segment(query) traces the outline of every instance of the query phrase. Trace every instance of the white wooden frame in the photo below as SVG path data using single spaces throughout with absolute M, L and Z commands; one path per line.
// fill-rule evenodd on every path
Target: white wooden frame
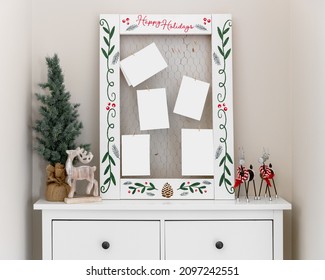
M 225 14 L 173 15 L 146 15 L 142 14 L 122 15 L 100 15 L 100 148 L 100 184 L 101 196 L 105 199 L 234 199 L 234 159 L 233 122 L 232 66 L 232 22 L 231 15 Z M 144 179 L 130 178 L 122 179 L 120 175 L 120 73 L 119 65 L 120 51 L 120 36 L 125 35 L 207 35 L 211 36 L 212 48 L 211 58 L 212 68 L 212 105 L 215 161 L 214 179 L 205 178 L 155 179 L 148 178 Z M 168 196 L 162 192 L 165 185 L 169 187 Z

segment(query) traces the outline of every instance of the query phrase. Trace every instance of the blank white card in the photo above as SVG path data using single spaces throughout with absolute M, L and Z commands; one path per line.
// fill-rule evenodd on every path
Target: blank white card
M 182 115 L 196 120 L 200 120 L 201 118 L 209 88 L 209 83 L 198 80 L 185 76 L 183 76 L 182 82 L 179 91 L 178 95 L 174 109 L 174 113 Z
M 182 175 L 186 176 L 207 175 L 213 175 L 214 173 L 213 143 L 213 129 L 182 129 Z
M 150 135 L 122 135 L 122 176 L 133 176 L 150 175 Z
M 155 43 L 152 43 L 146 47 L 130 56 L 120 61 L 120 66 L 123 73 L 129 85 L 131 85 L 134 87 L 156 74 L 168 66 L 161 54 Z
M 169 128 L 169 120 L 167 103 L 166 90 L 165 88 L 158 88 L 160 89 L 137 90 L 137 96 L 140 126 L 140 130 L 144 130 L 161 129 Z

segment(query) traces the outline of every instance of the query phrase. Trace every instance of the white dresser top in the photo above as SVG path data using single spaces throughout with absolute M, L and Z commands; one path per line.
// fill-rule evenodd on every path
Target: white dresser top
M 158 210 L 176 210 L 180 211 L 185 210 L 195 210 L 199 211 L 212 210 L 289 210 L 292 208 L 291 204 L 282 198 L 272 198 L 272 201 L 264 197 L 259 200 L 254 200 L 254 196 L 250 198 L 249 203 L 244 196 L 238 202 L 236 199 L 230 200 L 103 200 L 100 202 L 73 204 L 68 204 L 61 202 L 50 202 L 43 199 L 38 200 L 34 205 L 34 210 L 88 210 L 124 210 L 128 211 L 133 210 L 135 211 L 140 210 L 160 211 Z

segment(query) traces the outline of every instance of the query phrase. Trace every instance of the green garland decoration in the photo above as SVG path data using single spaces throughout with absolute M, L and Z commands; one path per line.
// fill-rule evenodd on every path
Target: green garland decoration
M 224 132 L 224 136 L 219 139 L 221 144 L 223 145 L 224 156 L 220 159 L 219 167 L 222 166 L 223 170 L 219 180 L 219 187 L 224 186 L 228 192 L 228 193 L 233 194 L 235 191 L 229 178 L 231 174 L 228 163 L 229 164 L 233 165 L 233 160 L 228 152 L 228 146 L 227 139 L 228 141 L 227 120 L 227 108 L 225 103 L 222 103 L 225 101 L 227 94 L 227 89 L 226 85 L 227 81 L 226 65 L 227 65 L 226 61 L 231 53 L 231 48 L 227 49 L 227 45 L 230 38 L 227 34 L 230 30 L 232 26 L 232 20 L 228 20 L 224 23 L 223 28 L 217 27 L 218 34 L 221 40 L 221 44 L 218 48 L 219 53 L 223 59 L 223 68 L 219 69 L 218 74 L 223 77 L 223 81 L 219 82 L 219 87 L 220 91 L 217 95 L 217 99 L 219 103 L 218 107 L 219 109 L 217 113 L 218 118 L 223 121 L 219 126 L 220 130 Z
M 106 75 L 106 83 L 107 81 L 106 94 L 109 101 L 110 101 L 109 106 L 106 107 L 107 113 L 107 119 L 106 117 L 107 125 L 107 133 L 106 131 L 107 139 L 107 150 L 105 154 L 102 159 L 102 163 L 107 163 L 104 173 L 104 175 L 108 175 L 103 184 L 100 188 L 102 193 L 106 193 L 108 191 L 112 184 L 116 186 L 116 180 L 111 167 L 117 165 L 111 154 L 111 145 L 115 141 L 115 137 L 110 136 L 110 131 L 115 128 L 115 124 L 111 121 L 111 117 L 113 120 L 116 116 L 115 102 L 116 100 L 116 92 L 109 90 L 114 87 L 114 81 L 111 81 L 110 78 L 111 74 L 114 74 L 114 69 L 110 67 L 110 57 L 114 51 L 115 47 L 111 42 L 115 32 L 115 25 L 111 29 L 108 23 L 105 19 L 101 19 L 100 24 L 106 34 L 107 35 L 102 37 L 106 45 L 106 49 L 101 48 L 102 55 L 105 57 L 107 62 L 106 67 L 107 68 Z M 117 155 L 113 151 L 113 155 Z M 116 149 L 115 145 L 112 146 Z

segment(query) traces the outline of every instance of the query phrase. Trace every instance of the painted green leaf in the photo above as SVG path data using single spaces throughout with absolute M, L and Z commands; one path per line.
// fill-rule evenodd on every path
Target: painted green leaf
M 116 186 L 116 182 L 114 174 L 111 172 L 110 175 L 112 181 L 115 186 Z
M 110 44 L 108 40 L 104 35 L 103 38 L 108 47 L 110 46 Z
M 106 58 L 107 59 L 108 59 L 108 55 L 106 51 L 102 48 L 101 49 L 101 50 L 103 54 Z
M 222 185 L 225 177 L 225 176 L 224 172 L 220 178 L 219 183 L 219 187 Z
M 233 163 L 232 159 L 228 153 L 226 153 L 227 158 L 232 165 Z
M 224 42 L 223 45 L 224 48 L 227 44 L 229 40 L 229 37 L 227 37 Z
M 145 187 L 143 184 L 139 183 L 135 183 L 136 186 L 141 187 Z
M 136 190 L 135 188 L 132 192 L 132 194 L 135 194 Z
M 200 185 L 200 184 L 201 183 L 197 182 L 192 184 L 188 187 L 194 187 Z
M 228 28 L 223 31 L 223 35 L 224 35 L 231 29 L 229 28 Z
M 203 193 L 203 192 L 201 188 L 199 188 L 199 191 L 202 195 Z
M 129 187 L 129 189 L 133 190 L 137 188 L 134 187 Z
M 182 188 L 183 186 L 184 188 L 185 182 L 183 182 L 180 187 L 181 190 Z
M 151 187 L 153 186 L 150 187 L 146 190 L 150 191 L 155 189 L 155 187 Z
M 189 189 L 193 194 L 194 192 L 194 191 L 192 187 L 189 187 Z
M 200 189 L 205 189 L 207 187 L 205 186 L 201 186 Z
M 228 175 L 230 176 L 231 174 L 229 169 L 226 165 L 225 168 L 225 170 Z
M 104 156 L 102 160 L 102 163 L 104 163 L 109 155 L 108 151 Z
M 218 28 L 218 32 L 220 39 L 221 37 L 221 41 L 223 39 L 223 35 L 221 30 L 218 26 L 217 30 Z
M 103 27 L 103 30 L 108 34 L 110 34 L 109 30 L 105 27 Z
M 188 190 L 188 188 L 183 186 L 184 187 L 180 187 L 179 189 L 184 190 Z
M 109 51 L 108 56 L 110 56 L 114 50 L 115 49 L 115 45 L 113 46 L 112 47 Z
M 104 185 L 105 185 L 110 182 L 111 178 L 109 177 L 104 181 Z
M 110 169 L 111 167 L 112 166 L 108 165 L 105 170 L 104 173 L 104 175 L 106 175 Z
M 152 188 L 155 189 L 156 189 L 153 183 L 151 182 L 149 183 Z
M 226 156 L 224 156 L 221 160 L 219 164 L 219 167 L 225 162 Z
M 109 155 L 109 159 L 111 163 L 115 166 L 116 166 L 114 159 L 113 160 L 112 156 Z
M 226 60 L 230 54 L 231 53 L 231 49 L 229 49 L 226 53 L 224 59 Z
M 218 46 L 218 49 L 221 55 L 224 57 L 224 53 L 220 46 Z
M 225 181 L 227 185 L 232 185 L 230 181 L 226 178 L 225 177 Z
M 141 193 L 144 193 L 146 188 L 144 186 L 141 191 Z
M 114 26 L 111 31 L 109 36 L 110 40 L 113 36 L 115 31 L 115 26 Z

